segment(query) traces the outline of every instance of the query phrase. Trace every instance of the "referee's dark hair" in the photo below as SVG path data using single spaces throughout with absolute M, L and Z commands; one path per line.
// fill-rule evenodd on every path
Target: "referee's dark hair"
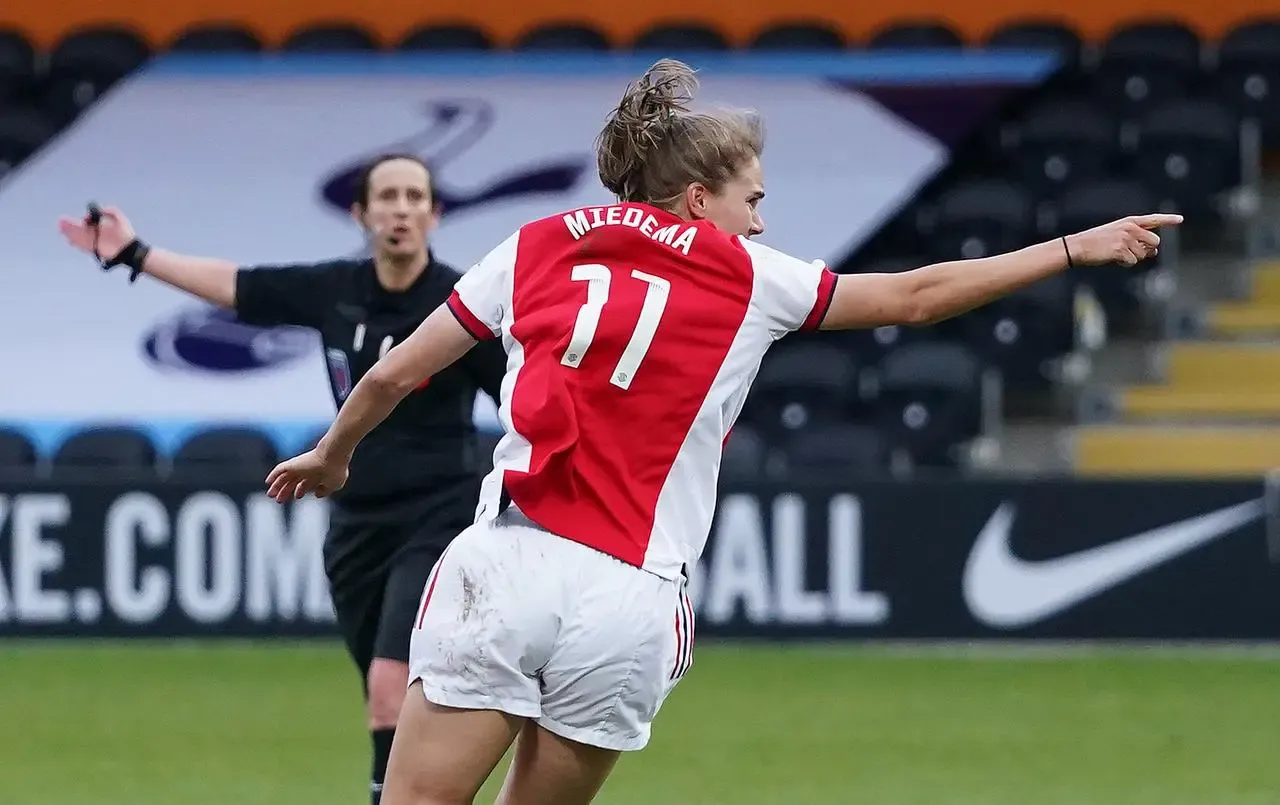
M 427 189 L 433 207 L 438 205 L 434 185 L 434 176 L 430 165 L 420 156 L 406 152 L 389 152 L 377 156 L 370 160 L 356 177 L 355 186 L 355 203 L 363 210 L 368 208 L 372 172 L 382 164 L 393 161 L 404 160 L 421 165 L 427 173 Z

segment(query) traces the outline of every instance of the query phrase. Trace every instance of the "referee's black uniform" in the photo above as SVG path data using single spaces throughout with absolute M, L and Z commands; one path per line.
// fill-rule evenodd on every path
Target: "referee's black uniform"
M 324 562 L 339 627 L 348 650 L 366 679 L 374 657 L 407 662 L 412 623 L 430 570 L 448 542 L 473 521 L 485 456 L 478 454 L 472 416 L 476 392 L 481 389 L 497 402 L 507 360 L 499 341 L 482 342 L 399 404 L 386 420 L 361 441 L 352 458 L 348 485 L 332 497 L 331 522 L 324 546 Z M 391 293 L 377 280 L 373 260 L 341 260 L 316 264 L 240 268 L 236 277 L 236 311 L 241 322 L 262 326 L 295 325 L 313 328 L 321 334 L 335 404 L 340 406 L 359 380 L 391 346 L 404 341 L 427 316 L 446 300 L 461 274 L 429 253 L 427 267 L 407 290 Z

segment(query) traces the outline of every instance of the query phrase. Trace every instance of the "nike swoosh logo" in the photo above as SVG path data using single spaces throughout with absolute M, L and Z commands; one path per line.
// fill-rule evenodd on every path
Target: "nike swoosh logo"
M 967 562 L 963 577 L 963 596 L 973 616 L 992 627 L 1014 628 L 1027 625 L 1062 611 L 1260 518 L 1264 512 L 1262 499 L 1230 506 L 1207 514 L 1157 528 L 1098 547 L 1046 561 L 1028 562 L 1013 555 L 1009 541 L 1015 517 L 1015 508 L 1008 502 L 997 508 L 980 533 Z

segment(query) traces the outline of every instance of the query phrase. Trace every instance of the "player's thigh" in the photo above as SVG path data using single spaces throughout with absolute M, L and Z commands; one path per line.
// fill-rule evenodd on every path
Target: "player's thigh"
M 590 803 L 603 786 L 621 753 L 579 743 L 552 733 L 532 722 L 526 722 L 517 741 L 514 757 L 495 805 L 583 805 Z
M 543 671 L 542 718 L 537 723 L 561 737 L 603 749 L 633 751 L 648 745 L 653 721 L 666 698 L 687 669 L 691 656 L 692 632 L 687 599 L 681 586 L 577 545 L 572 546 L 592 553 L 586 561 L 593 565 L 581 577 L 587 580 L 578 592 L 580 604 L 562 627 L 553 657 Z
M 541 713 L 537 671 L 548 661 L 556 641 L 560 619 L 560 600 L 553 595 L 556 570 L 525 537 L 538 533 L 525 530 L 476 525 L 463 532 L 449 545 L 427 579 L 410 638 L 409 681 L 421 680 L 425 696 L 435 704 L 459 708 L 500 710 L 517 716 L 536 717 Z
M 333 526 L 326 539 L 324 550 L 324 564 L 337 626 L 349 655 L 360 671 L 362 679 L 366 676 L 376 652 L 391 553 L 377 544 L 381 529 L 373 526 Z
M 374 657 L 408 663 L 410 638 L 427 581 L 449 540 L 442 538 L 437 542 L 407 544 L 395 555 L 387 576 L 374 650 Z
M 389 758 L 381 799 L 382 805 L 470 805 L 482 785 L 502 757 L 519 731 L 524 719 L 495 711 L 454 709 L 435 704 L 426 699 L 419 683 L 414 683 L 407 691 Z

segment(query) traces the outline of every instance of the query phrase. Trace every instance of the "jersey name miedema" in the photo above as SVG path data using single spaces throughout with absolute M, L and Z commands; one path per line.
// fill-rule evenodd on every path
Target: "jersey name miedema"
M 769 346 L 788 332 L 818 326 L 832 298 L 836 276 L 819 263 L 808 263 L 700 222 L 690 222 L 644 204 L 624 204 L 576 210 L 525 225 L 459 279 L 448 305 L 459 320 L 477 339 L 502 338 L 509 360 L 498 413 L 506 431 L 494 454 L 494 470 L 483 483 L 477 519 L 496 517 L 504 490 L 516 506 L 541 527 L 669 579 L 700 557 L 712 522 L 722 447 Z

